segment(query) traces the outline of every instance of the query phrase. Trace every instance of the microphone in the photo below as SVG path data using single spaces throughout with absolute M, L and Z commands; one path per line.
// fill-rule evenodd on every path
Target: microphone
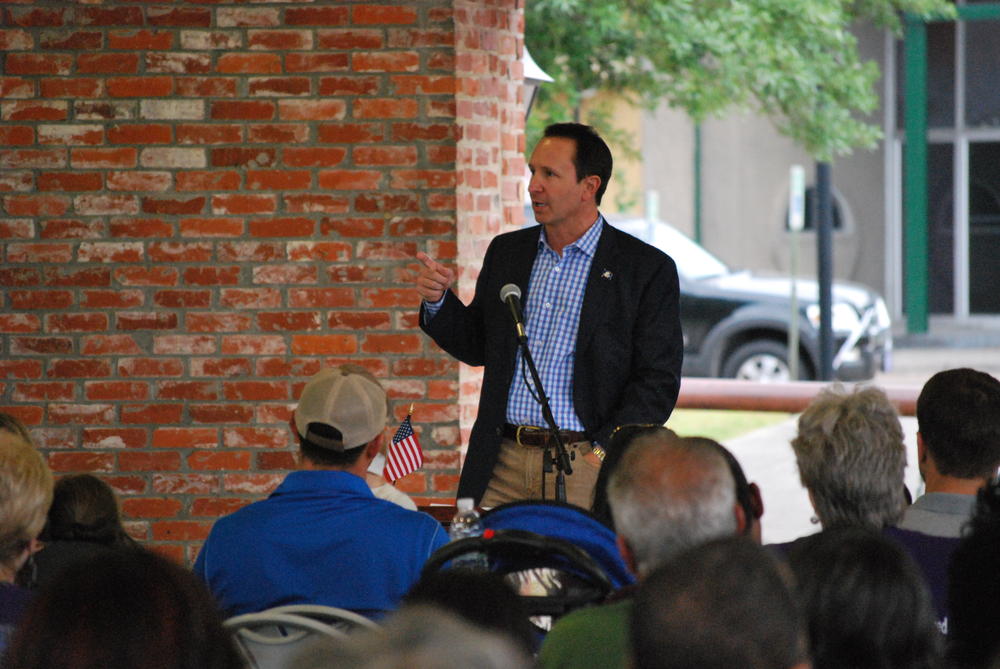
M 523 315 L 520 304 L 521 290 L 516 284 L 508 283 L 501 288 L 500 295 L 500 300 L 508 305 L 516 327 L 517 335 L 519 341 L 523 342 L 527 339 L 524 324 Z

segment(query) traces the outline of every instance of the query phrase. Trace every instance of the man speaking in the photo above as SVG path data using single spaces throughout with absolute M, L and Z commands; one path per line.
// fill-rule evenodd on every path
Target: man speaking
M 456 273 L 423 253 L 416 254 L 422 265 L 415 282 L 422 300 L 420 325 L 442 349 L 466 364 L 485 367 L 479 407 L 459 485 L 458 497 L 469 496 L 488 508 L 513 500 L 542 498 L 543 482 L 547 498 L 554 497 L 554 473 L 542 474 L 553 441 L 538 400 L 539 395 L 520 349 L 509 297 L 519 289 L 527 344 L 571 460 L 572 473 L 566 477 L 566 501 L 588 509 L 610 434 L 621 424 L 666 422 L 678 396 L 683 351 L 676 266 L 669 256 L 647 244 L 608 225 L 598 209 L 613 168 L 609 147 L 591 127 L 570 122 L 550 125 L 530 157 L 529 196 L 538 225 L 494 237 L 486 253 L 472 302 L 465 306 L 451 289 Z

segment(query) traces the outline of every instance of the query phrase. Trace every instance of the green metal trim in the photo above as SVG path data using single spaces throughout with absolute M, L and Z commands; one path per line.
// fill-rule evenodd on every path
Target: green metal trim
M 702 242 L 703 209 L 702 156 L 702 126 L 700 122 L 695 122 L 694 129 L 693 182 L 693 200 L 694 212 L 693 231 L 694 241 L 700 245 Z
M 980 3 L 982 4 L 964 5 L 956 7 L 958 18 L 967 21 L 990 20 L 1000 20 L 1000 3 Z
M 906 16 L 904 31 L 905 77 L 904 121 L 905 135 L 904 168 L 905 282 L 907 292 L 905 300 L 908 334 L 926 333 L 928 329 L 928 284 L 927 151 L 927 41 L 926 24 L 918 18 Z

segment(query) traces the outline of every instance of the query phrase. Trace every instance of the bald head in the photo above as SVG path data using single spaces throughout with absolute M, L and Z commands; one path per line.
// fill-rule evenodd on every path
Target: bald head
M 616 530 L 631 552 L 637 573 L 641 576 L 685 550 L 715 538 L 733 535 L 738 531 L 734 480 L 728 464 L 708 439 L 679 437 L 666 429 L 640 435 L 631 443 L 609 482 L 608 495 Z

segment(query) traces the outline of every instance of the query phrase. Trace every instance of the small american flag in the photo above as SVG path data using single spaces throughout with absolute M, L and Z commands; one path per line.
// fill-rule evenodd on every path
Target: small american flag
M 385 467 L 383 473 L 384 478 L 393 483 L 397 480 L 413 472 L 422 466 L 422 451 L 416 435 L 413 430 L 411 422 L 411 416 L 409 413 L 395 433 L 388 451 Z

